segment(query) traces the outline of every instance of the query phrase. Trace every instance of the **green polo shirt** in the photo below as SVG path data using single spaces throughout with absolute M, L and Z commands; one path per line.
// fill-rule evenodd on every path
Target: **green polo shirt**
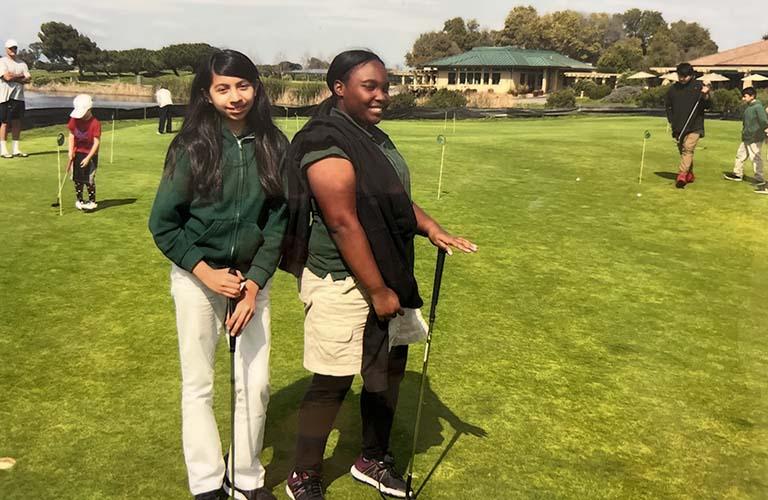
M 311 227 L 308 249 L 307 267 L 312 273 L 321 278 L 330 274 L 333 280 L 342 280 L 351 275 L 350 271 L 343 260 L 323 220 L 320 211 L 312 199 L 313 205 Z M 335 108 L 330 112 L 348 120 L 360 129 L 373 140 L 389 161 L 396 173 L 409 197 L 411 196 L 410 175 L 407 163 L 390 139 L 381 130 L 374 126 L 368 129 L 362 127 L 344 112 Z M 302 169 L 320 160 L 331 157 L 343 158 L 349 160 L 348 156 L 340 147 L 332 146 L 326 149 L 306 152 L 301 161 Z

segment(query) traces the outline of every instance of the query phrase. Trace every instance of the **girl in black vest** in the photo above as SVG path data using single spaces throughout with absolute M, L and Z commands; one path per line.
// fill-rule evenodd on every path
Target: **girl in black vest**
M 315 374 L 301 406 L 295 466 L 285 487 L 291 499 L 323 499 L 321 478 L 323 453 L 335 418 L 356 373 L 362 374 L 364 386 L 361 396 L 363 450 L 349 471 L 354 478 L 394 497 L 406 497 L 405 482 L 397 471 L 388 445 L 401 381 L 406 370 L 407 344 L 424 337 L 425 327 L 418 310 L 422 303 L 413 273 L 413 240 L 416 234 L 428 237 L 432 243 L 450 253 L 452 248 L 474 253 L 478 248 L 467 240 L 450 235 L 411 200 L 409 168 L 387 135 L 377 127 L 389 102 L 387 72 L 381 59 L 371 51 L 355 50 L 337 54 L 329 68 L 326 81 L 333 95 L 321 105 L 317 115 L 294 137 L 286 164 L 290 216 L 281 266 L 299 278 L 301 298 L 306 310 L 304 366 Z

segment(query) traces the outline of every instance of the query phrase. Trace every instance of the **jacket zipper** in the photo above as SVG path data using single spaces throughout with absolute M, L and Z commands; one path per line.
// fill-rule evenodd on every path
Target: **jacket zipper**
M 240 164 L 238 168 L 238 180 L 236 188 L 235 207 L 235 223 L 230 251 L 230 261 L 233 266 L 235 263 L 236 245 L 238 233 L 241 208 L 244 177 L 245 161 L 244 153 L 242 143 L 246 140 L 255 138 L 254 136 L 250 135 L 241 139 L 236 136 L 235 137 L 240 153 Z

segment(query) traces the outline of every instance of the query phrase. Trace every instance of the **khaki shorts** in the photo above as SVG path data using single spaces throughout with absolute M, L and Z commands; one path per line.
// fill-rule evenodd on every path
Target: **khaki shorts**
M 343 280 L 333 281 L 330 275 L 323 278 L 318 277 L 308 269 L 304 269 L 299 285 L 299 295 L 305 306 L 304 339 L 304 367 L 309 371 L 323 375 L 346 376 L 359 374 L 362 362 L 362 347 L 364 330 L 370 306 L 366 297 L 354 278 L 350 276 Z M 415 309 L 405 309 L 405 314 L 390 321 L 389 326 L 390 346 L 411 344 L 426 339 L 427 326 L 419 310 Z

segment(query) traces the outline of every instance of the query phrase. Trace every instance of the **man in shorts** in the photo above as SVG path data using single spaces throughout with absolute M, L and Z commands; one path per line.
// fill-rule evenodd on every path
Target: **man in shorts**
M 18 44 L 14 39 L 10 39 L 5 42 L 6 57 L 0 58 L 0 157 L 7 159 L 15 157 L 27 157 L 28 155 L 20 150 L 21 121 L 25 112 L 24 85 L 32 80 L 27 64 L 17 57 L 18 49 Z M 9 125 L 10 126 L 13 140 L 12 152 L 8 152 L 7 139 Z

